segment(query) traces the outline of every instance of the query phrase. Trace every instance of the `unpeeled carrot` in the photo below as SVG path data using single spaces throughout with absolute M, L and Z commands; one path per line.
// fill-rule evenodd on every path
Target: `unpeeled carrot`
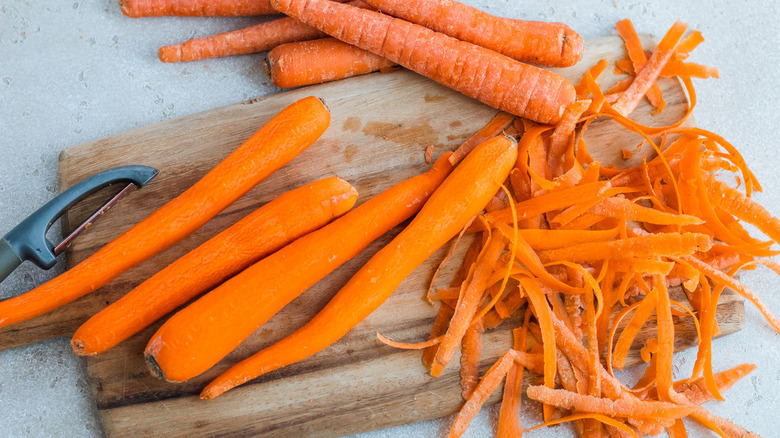
M 273 7 L 340 40 L 389 59 L 393 62 L 423 75 L 439 83 L 501 110 L 542 123 L 557 123 L 567 106 L 576 99 L 574 88 L 568 81 L 555 73 L 522 63 L 482 47 L 455 39 L 421 26 L 387 16 L 377 12 L 365 10 L 327 0 L 272 0 Z
M 92 317 L 77 330 L 70 342 L 75 353 L 81 355 L 94 355 L 113 347 L 200 294 L 211 289 L 262 258 L 300 237 L 325 225 L 333 219 L 349 211 L 357 200 L 358 193 L 349 183 L 337 177 L 330 177 L 304 186 L 283 194 L 204 243 L 148 279 L 117 301 Z
M 419 265 L 460 231 L 474 215 L 480 212 L 495 194 L 513 166 L 517 156 L 517 145 L 507 137 L 496 137 L 483 143 L 471 152 L 441 185 L 410 224 L 394 239 L 371 258 L 311 321 L 287 337 L 234 366 L 218 377 L 203 390 L 200 397 L 209 399 L 258 376 L 304 359 L 336 342 L 383 303 L 405 278 Z
M 452 168 L 446 154 L 439 158 L 430 171 L 407 180 L 374 197 L 335 221 L 293 242 L 248 268 L 170 318 L 152 337 L 145 352 L 150 368 L 154 374 L 169 381 L 184 381 L 205 371 L 219 361 L 288 303 L 342 264 L 355 256 L 373 241 L 418 211 Z
M 292 18 L 285 17 L 230 32 L 189 40 L 183 43 L 161 47 L 158 52 L 159 61 L 168 63 L 192 61 L 220 57 L 269 51 L 279 45 L 299 41 L 311 40 L 325 37 L 325 34 Z
M 577 63 L 582 55 L 583 41 L 581 36 L 563 23 L 549 23 L 534 21 L 512 20 L 495 16 L 453 0 L 365 0 L 370 4 L 383 12 L 426 27 L 454 38 L 472 43 L 500 53 L 519 61 L 549 67 L 568 67 Z
M 394 63 L 383 57 L 332 38 L 323 38 L 309 41 L 302 41 L 279 45 L 269 52 L 263 64 L 266 73 L 277 87 L 288 88 L 310 85 L 342 79 L 393 67 Z
M 150 0 L 119 0 L 119 4 L 123 14 L 132 18 L 159 16 L 244 16 L 276 14 L 276 11 L 272 8 L 269 0 Z
M 233 31 L 190 40 L 183 43 L 160 47 L 158 54 L 160 61 L 169 63 L 184 62 L 236 55 L 255 53 L 268 51 L 282 44 L 323 38 L 327 35 L 293 18 L 284 17 Z M 360 7 L 369 8 L 371 7 L 360 0 L 353 0 L 349 4 Z M 270 8 L 269 0 L 263 0 L 268 3 Z
M 289 162 L 319 138 L 330 122 L 330 113 L 317 97 L 307 97 L 294 103 L 275 116 L 193 186 L 71 269 L 27 293 L 0 302 L 0 327 L 23 321 L 53 310 L 103 286 L 120 274 L 186 237 L 275 171 Z

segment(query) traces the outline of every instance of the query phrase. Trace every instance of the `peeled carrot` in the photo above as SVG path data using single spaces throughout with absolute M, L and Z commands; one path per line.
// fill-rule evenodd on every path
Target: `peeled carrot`
M 122 13 L 127 16 L 132 18 L 159 16 L 243 16 L 275 14 L 277 12 L 272 8 L 269 0 L 245 0 L 241 1 L 231 0 L 119 0 Z
M 487 49 L 449 37 L 421 26 L 378 13 L 324 0 L 272 0 L 273 7 L 338 39 L 389 59 L 393 62 L 423 75 L 439 83 L 501 110 L 542 123 L 557 123 L 567 106 L 576 99 L 574 88 L 567 80 L 554 73 L 521 63 Z
M 280 112 L 194 185 L 70 270 L 25 294 L 0 302 L 0 327 L 23 321 L 53 310 L 103 286 L 120 274 L 186 237 L 275 171 L 285 165 L 319 138 L 329 124 L 331 114 L 317 97 L 307 97 L 296 102 Z
M 483 143 L 470 153 L 436 191 L 409 225 L 394 239 L 370 259 L 310 322 L 287 337 L 232 367 L 208 385 L 201 394 L 202 398 L 211 399 L 228 390 L 261 375 L 306 358 L 334 343 L 382 304 L 397 287 L 414 269 L 459 232 L 473 216 L 480 212 L 495 194 L 513 166 L 517 155 L 517 144 L 506 137 L 496 137 Z
M 295 42 L 281 45 L 270 51 L 263 64 L 266 73 L 277 87 L 284 88 L 298 87 L 337 80 L 389 68 L 396 64 L 383 57 L 332 38 L 315 39 L 317 40 Z
M 331 177 L 307 185 L 283 194 L 193 250 L 145 281 L 119 300 L 92 317 L 77 330 L 71 341 L 75 353 L 81 355 L 94 355 L 113 347 L 198 295 L 213 288 L 228 278 L 296 239 L 327 224 L 334 218 L 342 215 L 352 208 L 359 195 L 351 185 L 337 177 Z
M 577 63 L 582 55 L 583 43 L 582 37 L 564 24 L 533 21 L 512 20 L 495 16 L 453 0 L 366 0 L 382 12 L 426 27 L 454 38 L 472 43 L 497 52 L 519 61 L 549 67 L 568 67 Z
M 189 40 L 183 43 L 161 47 L 158 52 L 160 61 L 168 63 L 192 61 L 220 57 L 269 51 L 278 45 L 299 41 L 311 40 L 325 37 L 325 34 L 292 18 L 287 17 L 277 19 L 234 31 L 206 37 Z
M 452 168 L 444 154 L 427 173 L 410 178 L 367 201 L 337 220 L 295 241 L 253 265 L 171 317 L 151 338 L 145 352 L 149 366 L 154 374 L 169 381 L 184 381 L 205 371 L 219 361 L 288 303 L 342 264 L 355 256 L 373 241 L 417 212 Z

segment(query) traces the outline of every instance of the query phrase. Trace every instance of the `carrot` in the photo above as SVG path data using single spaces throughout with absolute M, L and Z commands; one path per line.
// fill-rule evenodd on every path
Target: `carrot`
M 518 62 L 490 50 L 446 36 L 421 26 L 389 17 L 378 12 L 364 10 L 326 0 L 272 0 L 273 7 L 338 39 L 384 57 L 400 65 L 495 108 L 542 123 L 557 123 L 567 106 L 576 99 L 574 88 L 568 81 L 557 74 Z M 466 64 L 460 60 L 469 60 Z
M 159 16 L 243 16 L 275 14 L 277 12 L 272 8 L 269 0 L 248 0 L 244 1 L 228 0 L 119 0 L 122 13 L 127 16 L 133 18 Z
M 678 21 L 672 27 L 663 38 L 632 82 L 628 89 L 620 94 L 620 96 L 612 107 L 616 112 L 624 116 L 632 112 L 639 103 L 641 99 L 652 87 L 661 71 L 672 56 L 684 33 L 688 26 Z
M 533 21 L 513 20 L 494 16 L 453 0 L 367 0 L 367 2 L 384 13 L 415 23 L 457 39 L 478 45 L 497 52 L 519 61 L 549 67 L 568 67 L 577 63 L 582 55 L 583 43 L 582 37 L 564 24 Z
M 335 176 L 306 185 L 281 195 L 182 257 L 141 284 L 119 300 L 92 317 L 77 330 L 71 341 L 75 353 L 81 355 L 95 355 L 113 347 L 198 295 L 216 286 L 228 278 L 301 236 L 317 229 L 351 209 L 357 199 L 357 193 L 351 185 Z
M 186 62 L 221 57 L 262 52 L 268 51 L 280 45 L 293 42 L 311 40 L 325 37 L 325 34 L 292 18 L 285 17 L 258 24 L 250 27 L 216 35 L 188 40 L 183 43 L 161 47 L 158 52 L 159 60 L 167 63 Z
M 304 359 L 334 343 L 383 303 L 409 273 L 460 231 L 473 216 L 483 209 L 509 174 L 517 155 L 517 144 L 505 137 L 497 137 L 483 143 L 471 152 L 435 192 L 412 222 L 394 239 L 370 259 L 310 322 L 280 341 L 232 367 L 208 385 L 201 394 L 202 398 L 210 399 L 255 377 Z
M 658 418 L 667 419 L 675 419 L 685 417 L 694 410 L 697 406 L 681 405 L 667 402 L 653 401 L 645 401 L 632 398 L 623 398 L 614 400 L 579 394 L 559 389 L 552 389 L 542 386 L 532 386 L 527 389 L 527 396 L 531 399 L 544 403 L 567 409 L 616 417 L 624 417 L 652 419 Z
M 315 40 L 295 42 L 281 45 L 270 51 L 263 63 L 266 72 L 276 86 L 283 88 L 289 88 L 316 84 L 350 77 L 392 67 L 394 63 L 385 58 L 332 38 L 323 38 Z
M 603 241 L 607 241 L 616 237 L 618 233 L 617 228 L 606 230 L 557 230 L 539 229 L 524 229 L 518 230 L 520 235 L 534 250 L 539 251 L 557 249 L 573 245 Z
M 275 171 L 286 164 L 315 141 L 329 125 L 330 115 L 323 103 L 315 97 L 307 97 L 294 103 L 275 116 L 193 186 L 71 269 L 27 293 L 0 302 L 0 327 L 26 320 L 53 310 L 103 286 L 120 274 L 186 237 Z
M 355 256 L 373 241 L 418 211 L 424 202 L 451 170 L 446 153 L 428 172 L 400 183 L 366 202 L 335 221 L 295 241 L 253 265 L 171 317 L 151 338 L 145 352 L 150 368 L 154 374 L 169 381 L 184 381 L 205 371 L 220 360 L 288 303 L 342 264 Z
M 708 235 L 694 233 L 662 233 L 603 242 L 598 242 L 576 245 L 566 248 L 539 252 L 539 257 L 543 263 L 563 260 L 574 261 L 582 261 L 624 258 L 629 257 L 678 256 L 690 255 L 698 251 L 707 251 L 713 243 Z
M 448 328 L 434 358 L 431 368 L 432 377 L 438 377 L 449 362 L 457 347 L 461 342 L 477 311 L 481 299 L 489 278 L 497 261 L 505 246 L 505 241 L 499 233 L 494 233 L 476 263 L 463 287 Z

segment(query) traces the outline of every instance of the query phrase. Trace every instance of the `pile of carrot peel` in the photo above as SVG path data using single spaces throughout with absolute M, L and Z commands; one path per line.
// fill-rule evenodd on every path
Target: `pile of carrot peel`
M 699 406 L 710 399 L 721 400 L 729 387 L 756 368 L 744 363 L 719 373 L 712 369 L 713 339 L 720 333 L 716 316 L 720 296 L 727 287 L 757 307 L 774 329 L 780 332 L 780 322 L 749 288 L 734 278 L 738 271 L 762 265 L 780 273 L 780 266 L 764 258 L 779 254 L 770 247 L 780 241 L 780 222 L 749 196 L 762 188 L 737 150 L 718 134 L 684 125 L 697 100 L 690 78 L 718 77 L 716 69 L 683 61 L 703 39 L 697 30 L 683 36 L 688 26 L 677 22 L 652 52 L 645 52 L 630 20 L 617 23 L 629 57 L 616 63 L 616 72 L 630 75 L 605 93 L 595 80 L 607 67 L 606 59 L 590 69 L 577 86 L 578 98 L 556 126 L 540 125 L 502 112 L 451 156 L 451 160 L 467 154 L 473 144 L 500 132 L 512 133 L 519 141 L 519 159 L 506 184 L 484 211 L 460 235 L 473 238 L 451 283 L 441 286 L 435 277 L 425 298 L 440 305 L 428 342 L 398 343 L 379 335 L 380 341 L 397 348 L 423 349 L 423 362 L 434 377 L 441 375 L 460 347 L 460 370 L 464 404 L 451 427 L 450 436 L 461 436 L 487 399 L 504 384 L 498 427 L 499 437 L 521 436 L 523 429 L 518 411 L 523 394 L 522 383 L 525 370 L 541 377 L 541 385 L 530 384 L 524 395 L 543 404 L 544 423 L 527 430 L 571 421 L 580 437 L 634 437 L 667 432 L 672 438 L 687 436 L 682 418 L 692 419 L 724 437 L 757 436 Z M 628 145 L 625 150 L 650 145 L 658 155 L 630 169 L 599 165 L 589 154 L 583 134 L 595 119 L 605 117 L 642 136 L 642 145 Z M 644 97 L 660 112 L 665 107 L 658 77 L 679 77 L 687 90 L 691 104 L 682 118 L 669 127 L 642 126 L 627 117 Z M 694 321 L 698 337 L 698 352 L 691 376 L 675 382 L 672 370 L 675 336 L 675 318 Z M 483 376 L 479 375 L 481 335 L 505 322 L 516 325 L 513 344 Z M 647 365 L 639 382 L 629 386 L 617 379 L 613 370 L 625 368 L 630 349 L 642 327 L 655 334 L 641 347 L 641 358 Z M 766 236 L 761 239 L 750 236 L 742 224 L 753 225 Z M 685 304 L 672 299 L 672 289 L 684 291 Z M 741 190 L 721 181 L 733 181 Z

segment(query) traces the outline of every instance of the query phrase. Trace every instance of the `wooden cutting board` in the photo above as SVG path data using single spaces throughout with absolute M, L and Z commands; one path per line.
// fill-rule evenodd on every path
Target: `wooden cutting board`
M 60 158 L 60 187 L 67 187 L 94 173 L 119 165 L 144 164 L 159 168 L 161 173 L 150 185 L 128 196 L 74 243 L 67 253 L 70 267 L 186 189 L 282 108 L 309 94 L 324 98 L 332 111 L 331 127 L 313 146 L 185 240 L 126 273 L 98 291 L 37 319 L 0 330 L 0 350 L 59 336 L 70 336 L 83 321 L 177 258 L 284 191 L 335 174 L 354 184 L 364 201 L 395 184 L 428 168 L 423 159 L 425 149 L 433 144 L 436 156 L 455 148 L 489 121 L 497 111 L 407 71 L 371 75 L 277 94 L 133 130 L 64 150 Z M 87 359 L 87 371 L 107 436 L 336 436 L 443 416 L 455 412 L 461 404 L 457 367 L 453 365 L 438 379 L 431 378 L 420 363 L 419 353 L 390 349 L 376 341 L 377 331 L 395 340 L 416 341 L 425 339 L 437 309 L 421 300 L 432 272 L 444 254 L 441 250 L 413 273 L 380 309 L 330 348 L 302 362 L 273 372 L 211 401 L 200 401 L 196 395 L 210 379 L 241 359 L 287 335 L 310 318 L 368 258 L 401 230 L 399 226 L 290 304 L 211 371 L 187 383 L 175 385 L 156 380 L 147 372 L 141 352 L 159 323 L 104 354 Z M 640 144 L 641 138 L 627 133 L 608 120 L 593 122 L 586 135 L 591 154 L 600 161 L 626 168 L 639 162 L 644 151 L 635 151 L 631 160 L 622 160 L 620 149 Z M 632 116 L 641 122 L 657 126 L 668 124 L 682 116 L 687 104 L 681 85 L 673 80 L 662 80 L 667 109 L 655 118 L 645 103 Z M 616 36 L 588 40 L 584 58 L 578 66 L 558 71 L 572 81 L 578 81 L 585 69 L 604 57 L 613 60 L 624 57 L 622 43 Z M 740 330 L 744 319 L 743 302 L 732 293 L 725 293 L 719 306 L 718 321 L 723 335 Z M 488 367 L 510 344 L 512 324 L 511 320 L 485 336 L 483 366 Z M 676 318 L 678 350 L 696 344 L 695 330 L 688 318 Z M 66 227 L 96 208 L 101 199 L 91 199 L 64 217 Z M 639 363 L 637 348 L 655 332 L 647 328 L 639 337 L 629 362 Z M 610 87 L 616 80 L 608 71 L 599 82 Z M 443 281 L 453 274 L 451 267 L 443 272 Z M 686 301 L 679 290 L 677 300 Z

